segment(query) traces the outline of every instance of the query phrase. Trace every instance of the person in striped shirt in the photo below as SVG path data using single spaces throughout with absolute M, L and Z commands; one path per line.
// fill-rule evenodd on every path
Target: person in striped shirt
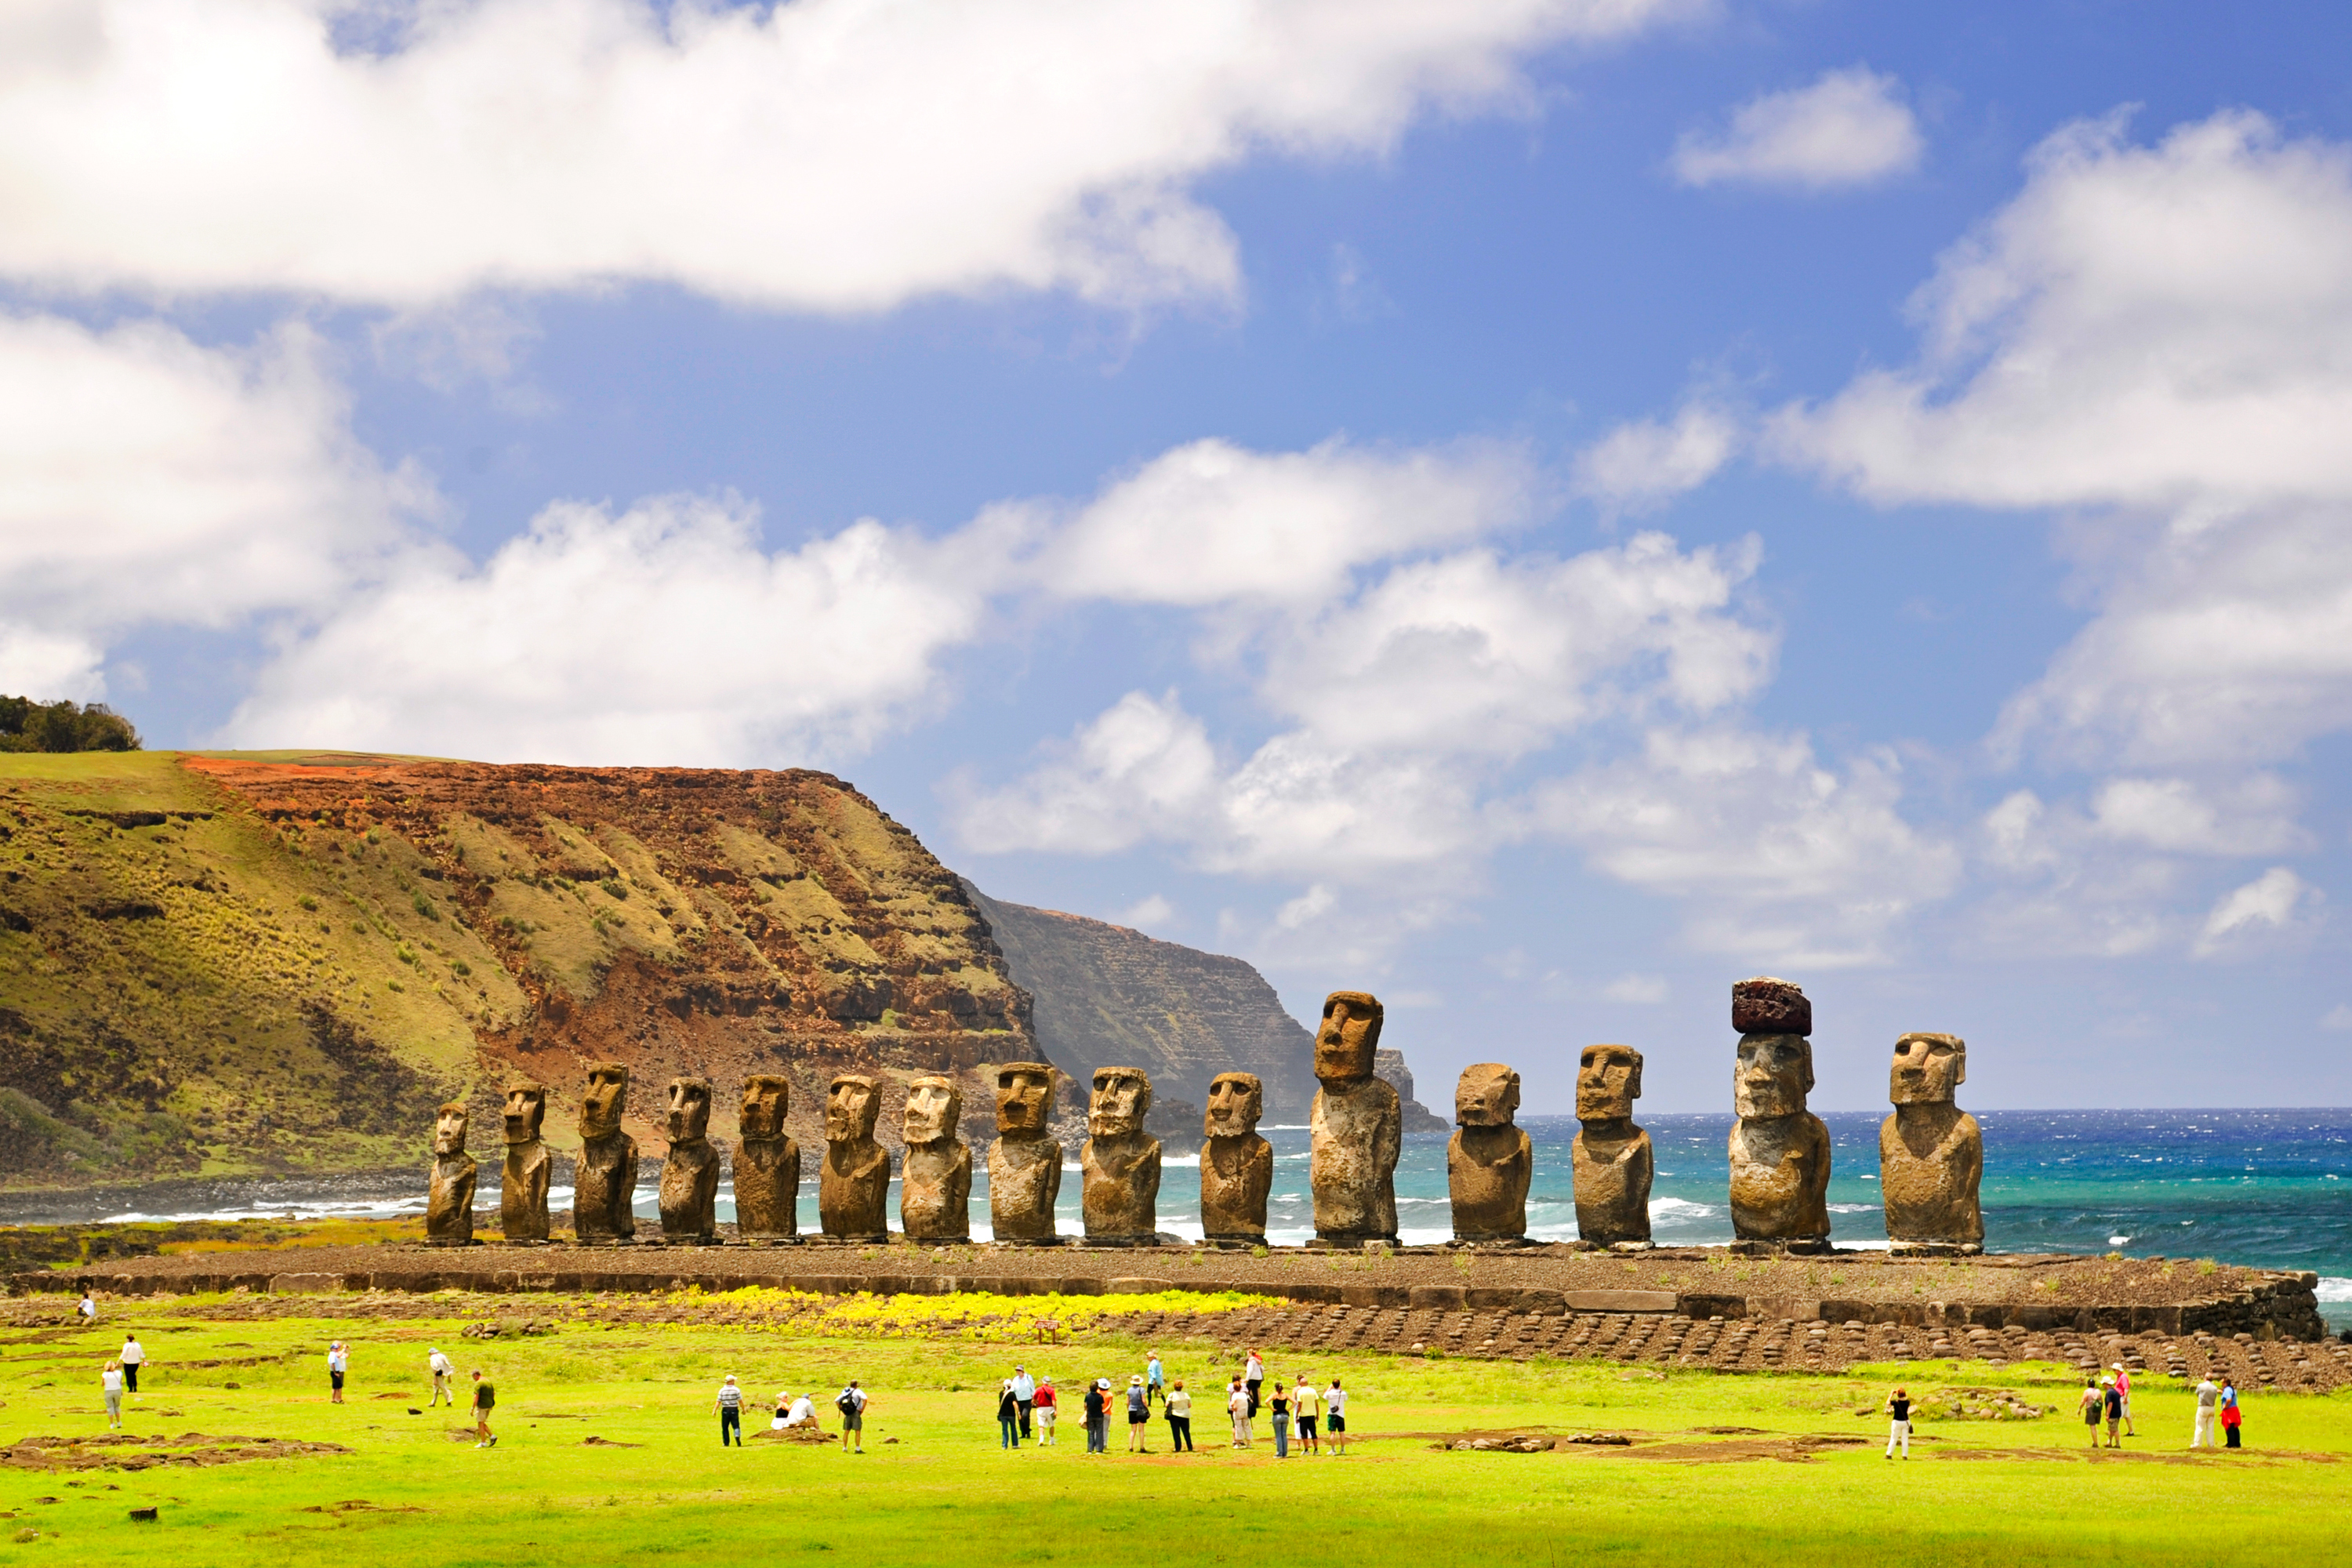
M 741 1413 L 742 1395 L 735 1374 L 727 1374 L 716 1398 L 715 1408 L 719 1417 L 722 1447 L 728 1446 L 730 1436 L 735 1447 L 742 1447 Z

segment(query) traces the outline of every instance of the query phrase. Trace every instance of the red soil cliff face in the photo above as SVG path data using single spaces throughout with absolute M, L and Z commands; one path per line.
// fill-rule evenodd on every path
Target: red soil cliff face
M 320 766 L 236 758 L 191 758 L 184 763 L 246 802 L 302 856 L 394 878 L 422 916 L 464 929 L 448 952 L 488 950 L 511 984 L 454 963 L 448 984 L 472 1021 L 478 1057 L 471 1092 L 477 1152 L 496 1151 L 499 1086 L 516 1074 L 547 1085 L 549 1142 L 573 1146 L 577 1099 L 588 1062 L 618 1059 L 632 1069 L 631 1124 L 657 1154 L 667 1080 L 686 1074 L 715 1080 L 713 1134 L 733 1137 L 738 1081 L 749 1072 L 784 1072 L 794 1081 L 793 1129 L 814 1158 L 826 1084 L 839 1069 L 871 1071 L 889 1080 L 881 1135 L 895 1142 L 904 1079 L 923 1072 L 950 1072 L 966 1080 L 965 1137 L 984 1142 L 993 1125 L 987 1065 L 1037 1057 L 1029 995 L 1012 983 L 1002 952 L 958 879 L 909 833 L 843 781 L 815 772 L 572 768 L 387 760 Z

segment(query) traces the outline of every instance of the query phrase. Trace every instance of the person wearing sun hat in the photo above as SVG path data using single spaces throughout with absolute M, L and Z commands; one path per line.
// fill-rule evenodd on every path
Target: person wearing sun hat
M 2137 1436 L 2132 1419 L 2130 1374 L 2125 1363 L 2118 1363 L 2111 1364 L 2116 1387 L 2121 1402 L 2125 1436 Z
M 1148 1432 L 1150 1416 L 1148 1387 L 1142 1374 L 1131 1374 L 1126 1395 L 1127 1419 L 1129 1436 L 1129 1452 L 1148 1452 Z

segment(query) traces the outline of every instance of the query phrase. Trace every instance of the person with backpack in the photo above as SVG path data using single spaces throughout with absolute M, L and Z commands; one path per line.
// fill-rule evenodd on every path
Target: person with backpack
M 722 1447 L 728 1446 L 731 1435 L 733 1445 L 740 1448 L 743 1445 L 741 1431 L 741 1412 L 742 1397 L 736 1375 L 727 1373 L 716 1398 L 714 1408 L 719 1418 Z
M 1186 1390 L 1182 1378 L 1177 1378 L 1164 1398 L 1165 1416 L 1171 1429 L 1171 1452 L 1194 1452 L 1191 1431 L 1192 1397 Z
M 2085 1384 L 2078 1402 L 2084 1422 L 2088 1429 L 2089 1446 L 2095 1448 L 2099 1446 L 2099 1426 L 2104 1406 L 2104 1395 L 2095 1376 L 2086 1376 Z
M 1129 1451 L 1148 1454 L 1148 1431 L 1150 1417 L 1150 1402 L 1147 1388 L 1141 1374 L 1131 1374 L 1126 1399 L 1127 1419 L 1129 1436 Z
M 845 1453 L 852 1451 L 853 1435 L 855 1441 L 855 1451 L 863 1454 L 863 1415 L 869 1403 L 868 1395 L 860 1387 L 857 1380 L 852 1379 L 835 1398 L 835 1403 L 843 1421 L 842 1449 Z
M 2225 1375 L 2220 1397 L 2221 1421 L 2223 1430 L 2225 1447 L 2230 1449 L 2240 1449 L 2242 1419 L 2239 1396 L 2232 1379 Z

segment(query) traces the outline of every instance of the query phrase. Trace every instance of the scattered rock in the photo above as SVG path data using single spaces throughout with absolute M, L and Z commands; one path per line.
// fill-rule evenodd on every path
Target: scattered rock
M 145 1508 L 135 1508 L 129 1510 L 129 1518 L 135 1522 L 147 1522 L 151 1523 L 159 1521 L 159 1509 L 151 1505 Z
M 607 1439 L 598 1436 L 591 1435 L 583 1440 L 583 1446 L 589 1446 L 617 1448 L 637 1448 L 645 1445 Z

